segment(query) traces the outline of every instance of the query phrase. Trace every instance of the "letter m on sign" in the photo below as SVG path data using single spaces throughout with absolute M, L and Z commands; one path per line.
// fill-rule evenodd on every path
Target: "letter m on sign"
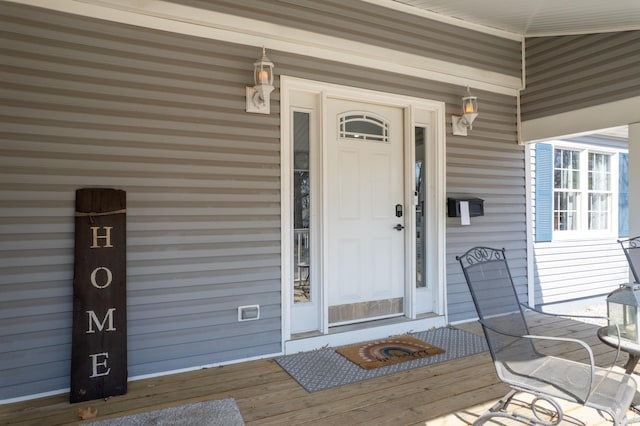
M 73 288 L 73 323 L 70 402 L 78 402 L 125 394 L 127 389 L 126 242 L 126 192 L 117 189 L 90 188 L 76 190 L 75 237 L 75 258 Z

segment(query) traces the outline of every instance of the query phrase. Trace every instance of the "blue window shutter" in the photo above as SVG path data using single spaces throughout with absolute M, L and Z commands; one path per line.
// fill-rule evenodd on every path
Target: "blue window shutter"
M 553 193 L 553 145 L 545 144 L 536 143 L 535 184 L 535 242 L 546 242 L 552 240 Z
M 618 233 L 619 237 L 629 237 L 629 220 L 628 197 L 628 154 L 624 153 L 619 153 L 619 191 L 618 214 L 618 222 L 619 228 Z

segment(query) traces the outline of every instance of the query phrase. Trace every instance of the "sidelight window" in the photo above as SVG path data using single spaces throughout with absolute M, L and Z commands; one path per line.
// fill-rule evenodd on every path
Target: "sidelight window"
M 293 234 L 294 278 L 294 303 L 310 302 L 311 281 L 310 276 L 310 235 L 311 219 L 310 215 L 311 209 L 311 186 L 309 160 L 310 144 L 310 113 L 295 111 L 293 115 L 293 124 L 294 132 L 293 136 L 294 148 L 293 197 L 294 230 Z

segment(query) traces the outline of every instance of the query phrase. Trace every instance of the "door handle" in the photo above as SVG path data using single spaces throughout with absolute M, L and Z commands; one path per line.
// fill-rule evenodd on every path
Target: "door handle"
M 395 229 L 398 231 L 400 231 L 406 227 L 402 226 L 404 225 L 398 224 L 394 226 L 394 230 Z

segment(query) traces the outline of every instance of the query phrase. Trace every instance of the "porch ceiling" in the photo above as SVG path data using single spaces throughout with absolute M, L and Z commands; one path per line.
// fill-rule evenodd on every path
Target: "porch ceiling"
M 524 1 L 502 0 L 390 0 L 391 2 L 410 6 L 421 10 L 459 19 L 463 21 L 526 36 L 525 37 L 594 33 L 640 29 L 640 0 L 617 0 L 613 1 L 591 0 L 530 0 Z

